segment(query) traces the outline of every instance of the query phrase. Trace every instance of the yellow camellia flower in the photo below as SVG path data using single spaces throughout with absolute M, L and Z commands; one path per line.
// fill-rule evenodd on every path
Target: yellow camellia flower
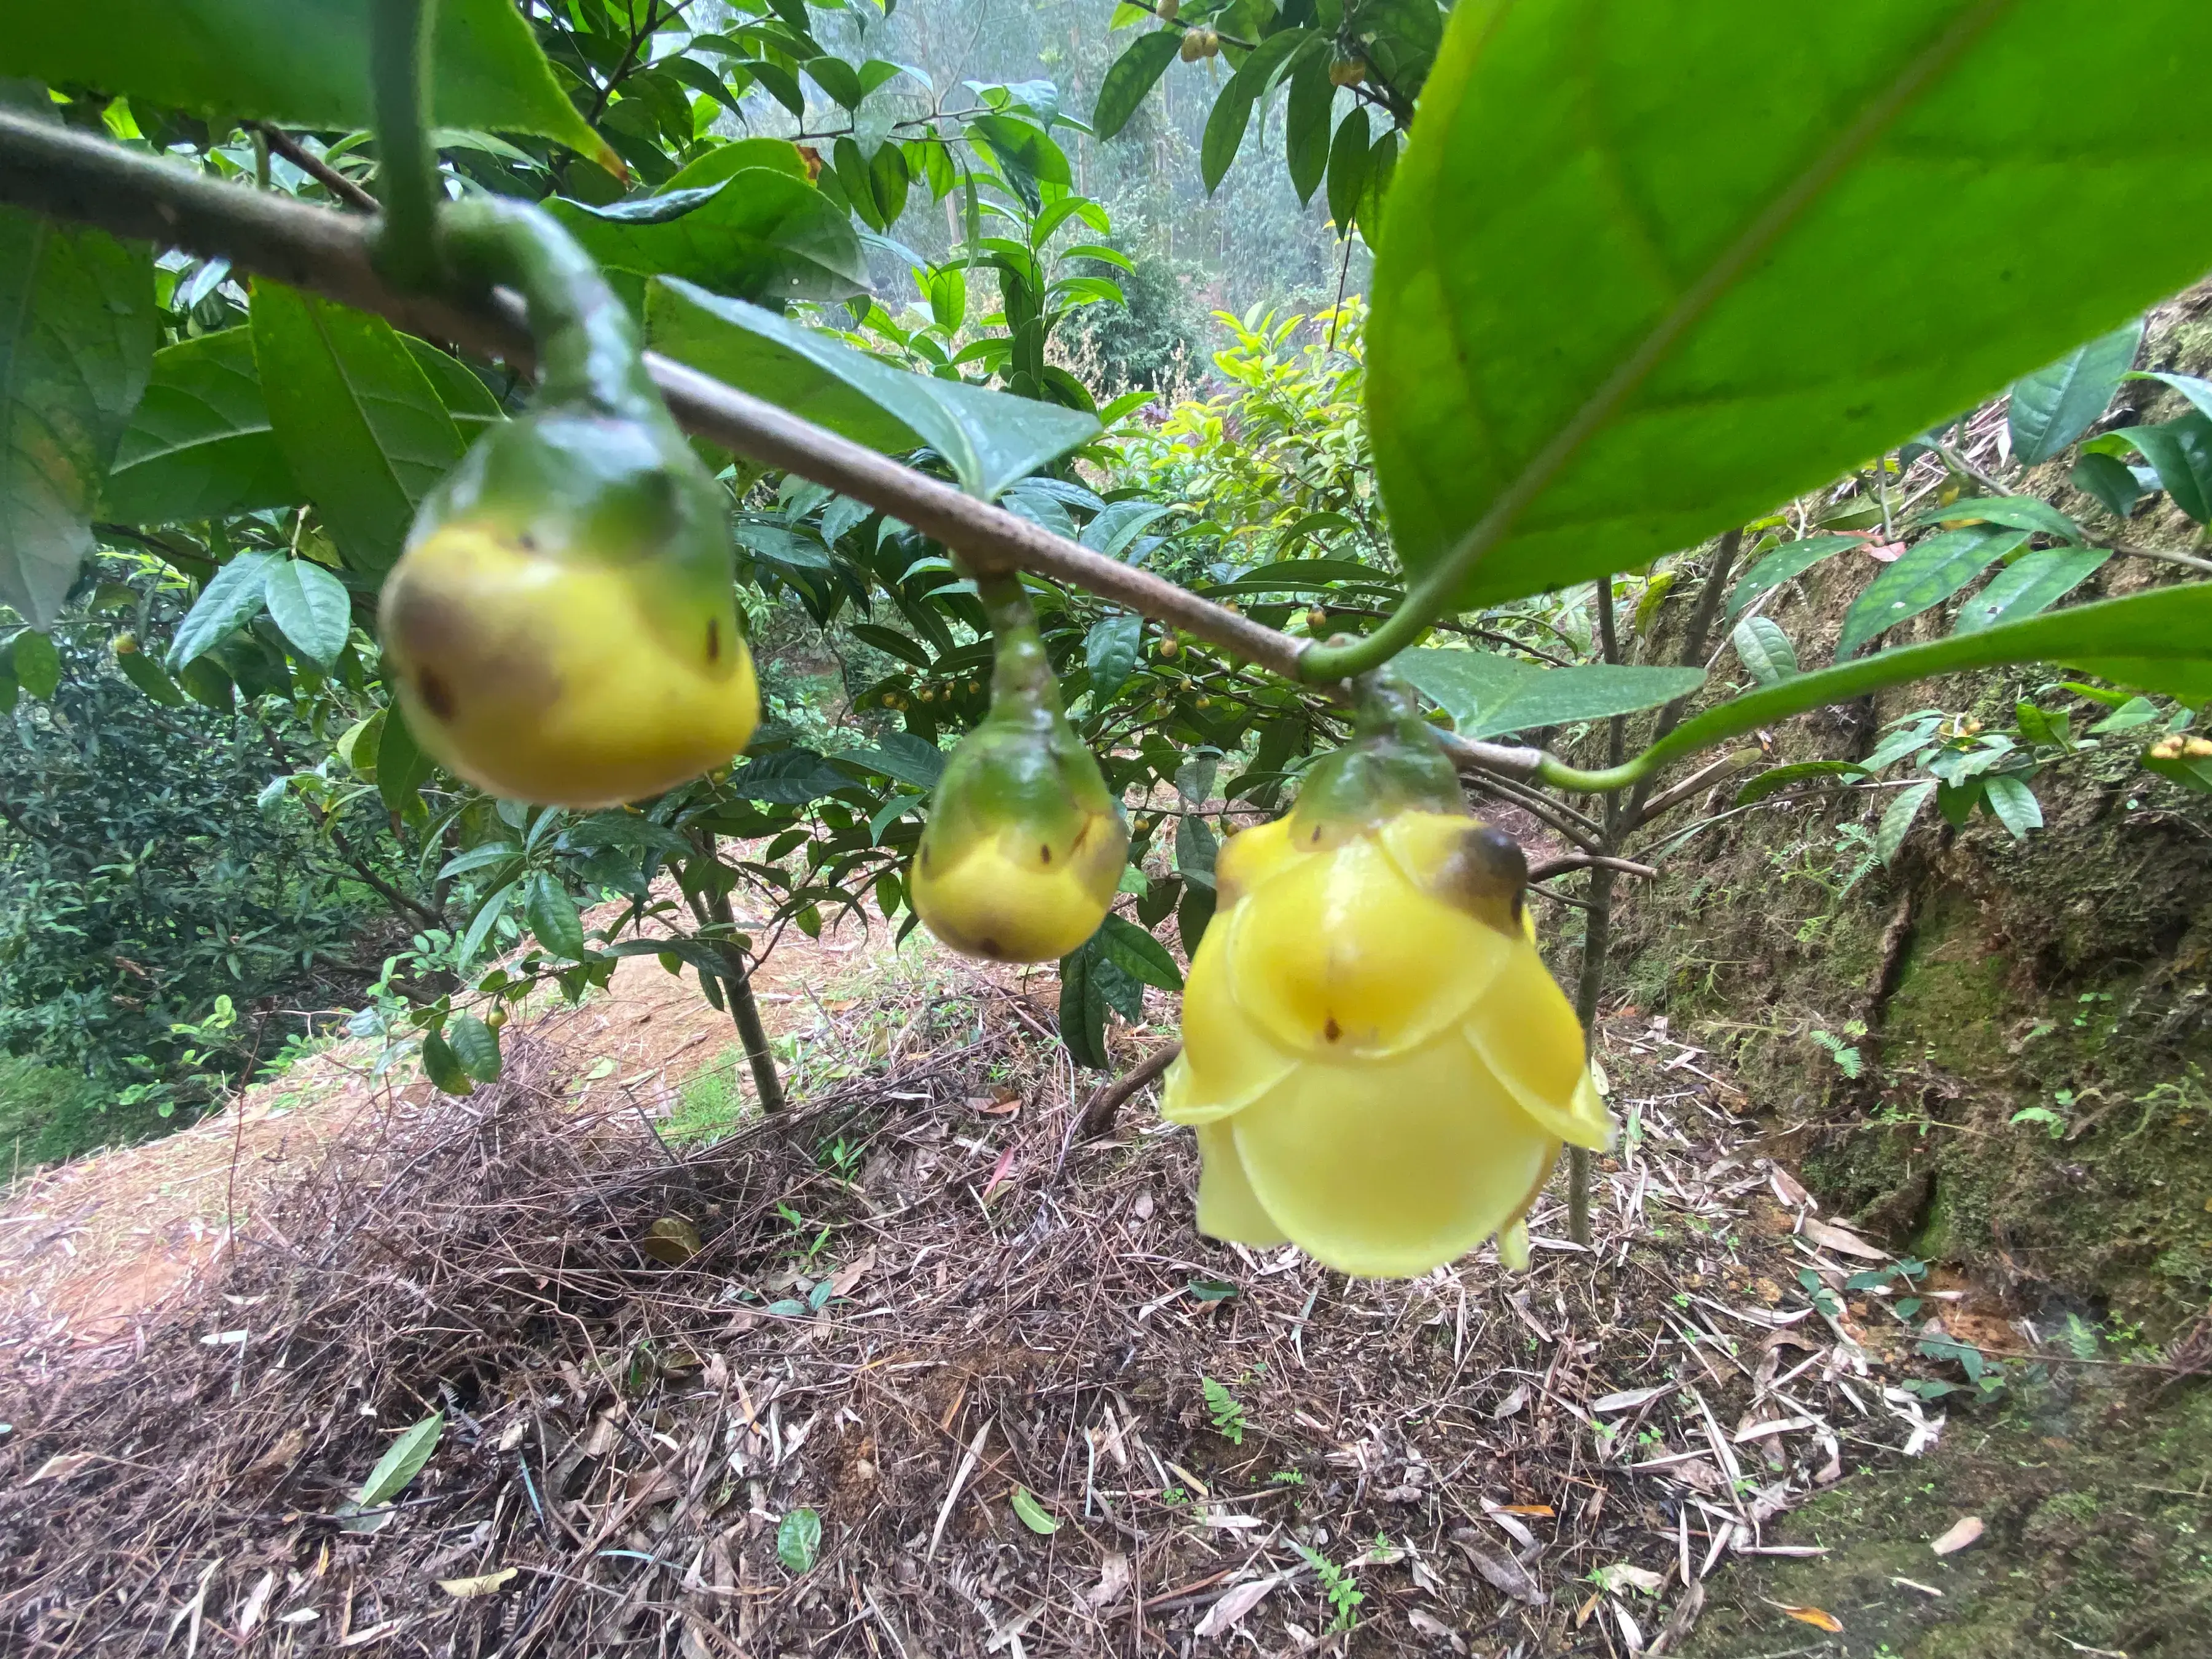
M 1537 953 L 1523 902 L 1526 862 L 1512 839 L 1466 814 L 1447 762 L 1402 705 L 1387 705 L 1382 720 L 1319 768 L 1291 816 L 1232 837 L 1217 861 L 1218 908 L 1187 976 L 1182 1052 L 1165 1079 L 1163 1115 L 1195 1127 L 1202 1161 L 1197 1223 L 1211 1237 L 1262 1247 L 1290 1242 L 1323 1264 L 1360 1277 L 1416 1277 L 1497 1235 L 1509 1266 L 1526 1262 L 1524 1215 L 1549 1176 L 1563 1142 L 1602 1150 L 1612 1126 L 1589 1075 L 1580 1023 Z

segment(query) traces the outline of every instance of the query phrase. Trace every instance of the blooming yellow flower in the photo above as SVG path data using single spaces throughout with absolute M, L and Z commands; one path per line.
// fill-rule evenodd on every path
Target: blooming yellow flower
M 1461 1255 L 1495 1232 L 1510 1266 L 1527 1260 L 1523 1216 L 1550 1174 L 1563 1141 L 1601 1150 L 1612 1126 L 1589 1075 L 1580 1023 L 1537 954 L 1522 899 L 1526 863 L 1511 838 L 1460 811 L 1420 809 L 1347 815 L 1304 798 L 1291 817 L 1235 836 L 1217 864 L 1218 910 L 1191 965 L 1183 1000 L 1183 1052 L 1165 1079 L 1163 1115 L 1195 1127 L 1202 1161 L 1197 1223 L 1209 1236 L 1261 1247 L 1290 1242 L 1323 1264 L 1360 1277 L 1413 1277 Z

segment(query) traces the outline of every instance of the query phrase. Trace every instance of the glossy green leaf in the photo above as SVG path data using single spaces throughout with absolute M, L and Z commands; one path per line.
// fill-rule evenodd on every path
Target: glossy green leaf
M 1158 520 L 1176 510 L 1171 505 L 1133 500 L 1109 503 L 1085 525 L 1079 538 L 1084 546 L 1109 557 L 1123 558 L 1139 536 Z
M 459 1064 L 474 1081 L 488 1084 L 498 1081 L 501 1072 L 501 1058 L 499 1036 L 480 1017 L 468 1012 L 454 1014 L 446 1024 L 444 1036 Z
M 1823 760 L 1790 763 L 1769 769 L 1748 780 L 1736 792 L 1735 805 L 1750 805 L 1801 782 L 1814 779 L 1855 778 L 1866 775 L 1868 769 L 1857 763 L 1840 760 Z
M 148 379 L 157 337 L 150 250 L 89 229 L 69 230 L 19 210 L 0 207 L 0 599 L 40 628 L 52 623 L 94 543 L 89 526 L 104 478 Z M 0 33 L 0 44 L 21 30 L 29 18 L 12 14 Z
M 641 276 L 676 276 L 718 294 L 776 304 L 796 300 L 835 301 L 867 291 L 867 272 L 859 242 L 847 216 L 814 186 L 781 170 L 750 167 L 702 189 L 660 194 L 599 209 L 556 198 L 547 209 L 602 265 Z
M 1325 176 L 1330 149 L 1330 117 L 1337 88 L 1328 78 L 1328 55 L 1326 52 L 1310 54 L 1300 62 L 1292 76 L 1285 113 L 1285 137 L 1286 161 L 1291 181 L 1301 204 L 1308 203 Z
M 942 775 L 947 757 L 936 745 L 912 733 L 896 730 L 885 732 L 878 747 L 846 752 L 836 758 L 856 763 L 887 777 L 925 791 L 933 790 Z
M 2114 455 L 2087 451 L 2079 456 L 2069 474 L 2069 482 L 2097 501 L 2117 519 L 2130 518 L 2146 491 L 2130 467 Z
M 1720 0 L 1694 8 L 1576 0 L 1536 7 L 1465 0 L 1454 8 L 1396 182 L 1375 281 L 1366 392 L 1380 479 L 1401 556 L 1411 572 L 1427 571 L 1465 538 L 1482 551 L 1452 603 L 1461 609 L 1565 586 L 1698 543 L 1911 436 L 2201 275 L 2212 263 L 2212 109 L 2197 67 L 2212 58 L 2212 7 L 2162 0 L 2102 15 L 2093 30 L 2067 0 L 1872 0 L 1844 9 Z M 2067 226 L 2023 258 L 2022 226 Z
M 1141 616 L 1129 614 L 1108 617 L 1093 624 L 1085 638 L 1085 658 L 1091 682 L 1091 707 L 1094 712 L 1103 708 L 1131 677 L 1141 650 L 1144 620 Z
M 1933 781 L 1917 783 L 1899 792 L 1885 811 L 1876 830 L 1876 853 L 1885 865 L 1892 863 L 1917 817 L 1938 787 Z
M 524 916 L 542 946 L 556 957 L 570 961 L 581 960 L 586 947 L 581 921 L 574 900 L 550 872 L 538 871 L 528 877 L 524 891 Z
M 2005 497 L 1967 497 L 1946 506 L 1934 507 L 1915 515 L 1914 524 L 1984 525 L 2046 533 L 2068 541 L 2079 542 L 2085 538 L 2079 523 L 2045 501 L 2037 496 L 2012 496 Z
M 1105 918 L 1096 938 L 1103 956 L 1137 981 L 1170 992 L 1181 992 L 1184 981 L 1172 956 L 1149 932 L 1121 916 L 1109 913 Z
M 2133 447 L 2149 462 L 2177 507 L 2199 524 L 2212 522 L 2212 418 L 2195 412 L 2159 425 L 2124 428 L 2106 435 Z
M 373 122 L 368 46 L 372 0 L 319 0 L 304 17 L 296 0 L 109 0 L 102 5 L 43 5 L 15 9 L 0 39 L 0 74 L 88 85 L 159 106 L 229 118 L 248 117 L 325 130 L 366 128 Z M 430 69 L 430 114 L 441 126 L 528 133 L 550 137 L 617 170 L 605 148 L 561 91 L 527 22 L 508 0 L 439 0 Z
M 1327 200 L 1330 216 L 1340 239 L 1350 235 L 1357 208 L 1366 183 L 1370 148 L 1370 123 L 1365 106 L 1354 104 L 1340 122 L 1329 148 L 1327 171 Z
M 647 333 L 655 349 L 871 447 L 895 454 L 926 446 L 943 456 L 964 489 L 987 500 L 1097 434 L 1099 425 L 1093 416 L 952 380 L 900 371 L 821 333 L 742 301 L 723 299 L 679 280 L 662 278 L 647 287 Z
M 474 962 L 503 915 L 520 894 L 520 884 L 511 882 L 494 890 L 481 903 L 455 951 L 456 969 L 465 970 Z
M 2001 623 L 2032 617 L 2049 608 L 2097 572 L 2113 556 L 2109 550 L 2070 548 L 2032 551 L 1996 574 L 1988 586 L 1962 605 L 1955 626 L 1956 633 L 1971 633 Z
M 1826 534 L 1794 541 L 1778 546 L 1747 569 L 1729 598 L 1729 615 L 1738 616 L 1758 600 L 1837 552 L 1867 544 L 1861 538 Z
M 344 586 L 332 574 L 310 561 L 297 558 L 278 562 L 267 571 L 263 596 L 270 617 L 299 653 L 325 669 L 331 665 L 346 644 L 351 629 L 351 599 Z
M 459 429 L 418 362 L 388 322 L 257 277 L 252 285 L 252 323 L 255 359 L 273 430 L 295 479 L 317 507 L 350 569 L 378 575 L 397 561 L 416 506 L 465 452 Z
M 1103 142 L 1119 134 L 1178 52 L 1182 37 L 1178 30 L 1163 29 L 1137 37 L 1109 69 L 1101 83 L 1093 112 L 1091 125 L 1096 137 Z
M 1395 660 L 1398 672 L 1452 717 L 1460 736 L 1480 738 L 1594 720 L 1656 707 L 1698 689 L 1705 677 L 1695 668 L 1629 666 L 1600 664 L 1553 669 L 1490 652 L 1425 647 L 1403 653 Z
M 278 562 L 277 555 L 250 550 L 237 555 L 214 572 L 173 634 L 166 662 L 172 670 L 181 670 L 264 609 L 266 576 Z
M 158 664 L 143 652 L 118 654 L 115 661 L 118 671 L 153 702 L 162 707 L 179 707 L 187 700 L 185 691 Z M 0 703 L 7 700 L 0 696 Z
M 440 1441 L 445 1419 L 441 1411 L 414 1425 L 394 1440 L 367 1478 L 353 1500 L 359 1507 L 367 1508 L 389 1503 L 408 1486 L 433 1455 Z
M 1849 700 L 1882 688 L 1951 672 L 2013 663 L 2050 662 L 2194 704 L 2212 699 L 2212 582 L 2193 582 L 2063 610 L 1873 655 L 1796 678 L 1729 701 L 1692 717 L 1647 752 L 1661 763 L 1812 708 Z
M 743 170 L 763 167 L 785 173 L 802 182 L 811 182 L 811 174 L 795 143 L 783 138 L 752 137 L 717 144 L 678 171 L 656 190 L 659 195 L 709 188 L 725 182 Z
M 1285 29 L 1264 38 L 1245 58 L 1232 77 L 1217 95 L 1202 135 L 1200 152 L 1201 177 L 1209 195 L 1217 188 L 1235 159 L 1249 129 L 1252 112 L 1270 86 L 1272 79 L 1286 58 L 1314 41 L 1314 37 L 1304 30 Z
M 404 334 L 398 337 L 428 380 L 460 434 L 465 447 L 486 427 L 507 418 L 506 411 L 492 391 L 465 363 L 422 340 Z
M 2013 459 L 2022 465 L 2035 465 L 2057 458 L 2104 413 L 2132 363 L 2142 340 L 2145 323 L 2139 318 L 2075 348 L 2055 362 L 2015 382 L 2009 398 L 2008 417 Z
M 404 814 L 418 803 L 420 788 L 434 775 L 434 763 L 414 738 L 396 702 L 386 708 L 378 737 L 375 761 L 375 781 L 380 798 L 389 811 Z
M 2024 840 L 2028 831 L 2043 827 L 2044 820 L 2040 806 L 2031 789 L 2021 779 L 2008 775 L 1995 775 L 1984 780 L 1983 799 L 2014 841 Z
M 1836 651 L 1837 661 L 1847 660 L 1887 629 L 1935 607 L 1967 586 L 1994 562 L 2026 542 L 2029 532 L 2021 530 L 1971 527 L 1940 532 L 1915 544 L 1878 574 L 1846 611 Z
M 24 692 L 41 701 L 51 700 L 58 690 L 62 676 L 59 653 L 50 634 L 33 629 L 24 629 L 15 635 L 9 649 L 11 679 Z
M 1784 630 L 1771 618 L 1755 616 L 1736 623 L 1730 640 L 1741 664 L 1761 686 L 1771 686 L 1799 673 L 1802 669 L 1794 647 Z
M 274 435 L 254 361 L 252 331 L 238 326 L 166 347 L 154 354 L 150 379 L 120 444 L 100 498 L 100 514 L 107 520 L 134 526 L 157 526 L 300 504 L 305 498 Z
M 2212 381 L 2200 377 L 2165 371 L 2136 371 L 2127 374 L 2127 379 L 2155 380 L 2181 392 L 2198 413 L 2212 417 Z

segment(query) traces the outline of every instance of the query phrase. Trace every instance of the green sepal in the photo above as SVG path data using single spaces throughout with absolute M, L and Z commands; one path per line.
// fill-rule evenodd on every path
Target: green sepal
M 1312 767 L 1291 814 L 1292 838 L 1303 842 L 1324 826 L 1340 833 L 1372 827 L 1408 811 L 1462 814 L 1468 811 L 1455 770 L 1434 728 L 1419 715 L 1418 698 L 1405 683 L 1386 668 L 1364 678 L 1357 686 L 1352 740 Z

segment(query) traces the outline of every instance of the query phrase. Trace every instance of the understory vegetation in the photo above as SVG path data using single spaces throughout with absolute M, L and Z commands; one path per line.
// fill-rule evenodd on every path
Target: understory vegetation
M 1820 9 L 1417 0 L 437 0 L 333 3 L 321 33 L 179 0 L 140 29 L 52 10 L 0 38 L 0 1136 L 17 1193 L 59 1194 L 106 1149 L 225 1126 L 224 1271 L 235 1266 L 250 1090 L 295 1073 L 380 1104 L 377 1132 L 270 1206 L 291 1227 L 224 1292 L 352 1367 L 341 1391 L 260 1359 L 256 1323 L 131 1339 L 243 1425 L 193 1454 L 207 1491 L 276 1489 L 311 1443 L 368 1482 L 294 1492 L 281 1545 L 244 1500 L 190 1526 L 270 1566 L 217 1626 L 237 1646 L 368 1639 L 274 1610 L 339 1555 L 405 1639 L 483 1655 L 621 1644 L 644 1605 L 687 1656 L 794 1640 L 1000 1649 L 1256 1633 L 1304 1652 L 1845 1653 L 1869 1659 L 2191 1653 L 2212 1585 L 2201 1506 L 2212 1449 L 2212 12 L 2153 0 L 2086 34 L 2054 3 Z M 131 1553 L 84 1487 L 42 1522 L 27 1492 L 85 1472 L 64 1431 L 155 1447 L 160 1425 L 112 1391 L 0 1425 L 24 1568 L 0 1620 L 40 1651 L 88 1652 Z M 359 1330 L 336 1279 L 362 1237 L 466 1312 L 465 1340 L 423 1322 L 380 1257 Z M 564 1049 L 555 1023 L 608 1009 L 665 1026 L 704 1008 L 682 1046 Z M 836 1379 L 992 1342 L 863 1419 Z M 1319 1084 L 1388 1132 L 1261 1143 Z M 1483 1189 L 1398 1255 L 1375 1243 L 1449 1182 Z M 67 1362 L 52 1321 L 9 1361 L 31 1401 Z M 115 1501 L 171 1548 L 139 1465 L 115 1451 Z M 537 1563 L 504 1625 L 507 1556 Z

